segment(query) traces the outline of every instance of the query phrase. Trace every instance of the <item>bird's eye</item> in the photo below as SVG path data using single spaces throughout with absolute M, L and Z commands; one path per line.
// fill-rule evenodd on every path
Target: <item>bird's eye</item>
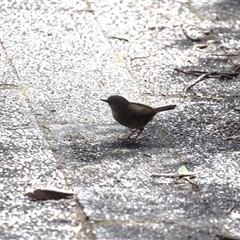
M 112 104 L 116 103 L 114 102 L 116 101 L 112 100 Z

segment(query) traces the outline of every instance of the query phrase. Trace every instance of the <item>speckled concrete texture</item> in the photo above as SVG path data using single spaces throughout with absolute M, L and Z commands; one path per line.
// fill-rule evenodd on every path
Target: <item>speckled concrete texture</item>
M 1 193 L 0 206 L 0 239 L 98 239 L 102 240 L 149 239 L 219 239 L 219 235 L 240 239 L 240 206 L 239 202 L 240 192 L 240 111 L 240 85 L 239 76 L 232 78 L 207 78 L 193 86 L 184 94 L 184 89 L 198 77 L 175 70 L 232 73 L 239 70 L 240 40 L 240 6 L 237 1 L 231 0 L 190 1 L 186 0 L 108 1 L 45 1 L 12 1 L 2 0 L 0 4 L 1 11 L 0 22 L 0 186 Z M 151 134 L 146 138 L 131 145 L 118 139 L 127 135 L 130 131 L 113 120 L 109 106 L 99 99 L 118 93 L 131 101 L 144 103 L 156 107 L 171 104 L 178 105 L 175 110 L 160 113 L 144 128 L 144 134 Z M 27 190 L 41 187 L 55 187 L 75 192 L 74 198 L 55 200 L 33 200 L 24 194 Z M 151 176 L 160 173 L 176 173 L 183 164 L 190 171 L 196 173 L 192 184 L 184 178 Z

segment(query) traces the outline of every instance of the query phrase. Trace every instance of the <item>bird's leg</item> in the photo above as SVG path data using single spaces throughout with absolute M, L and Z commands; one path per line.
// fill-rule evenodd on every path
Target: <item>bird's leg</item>
M 150 133 L 146 134 L 142 136 L 135 139 L 134 141 L 138 141 L 144 139 L 151 134 L 148 134 Z
M 147 134 L 141 137 L 138 136 L 142 133 L 142 130 L 143 132 L 144 128 L 136 128 L 138 129 L 134 129 L 126 138 L 119 138 L 120 140 L 127 141 L 131 143 L 133 143 L 133 142 L 141 140 L 145 138 L 151 134 Z M 131 137 L 138 131 L 139 129 L 139 131 L 136 135 L 135 137 Z
M 141 140 L 145 138 L 150 135 L 149 133 L 144 135 L 140 137 L 139 136 L 142 132 L 144 128 L 138 130 L 140 130 L 140 131 L 135 138 L 132 138 L 130 142 L 133 143 L 133 142 Z
M 136 131 L 139 129 L 133 129 L 135 130 L 131 130 L 131 132 L 127 137 L 123 138 L 119 138 L 120 140 L 127 141 L 131 141 L 132 140 L 131 136 L 136 133 Z
M 126 139 L 130 141 L 132 141 L 134 139 L 135 141 L 136 137 L 132 138 L 131 137 L 136 133 L 138 129 L 135 129 L 135 131 L 134 129 Z M 136 135 L 138 136 L 141 132 Z
M 144 137 L 137 139 L 142 132 L 144 128 L 143 127 L 139 129 L 136 129 L 128 136 L 128 141 L 129 139 L 130 143 L 133 143 L 135 141 L 140 140 Z M 137 132 L 138 131 L 136 130 L 140 130 L 139 131 L 135 137 L 133 138 L 130 137 L 134 134 L 133 133 Z

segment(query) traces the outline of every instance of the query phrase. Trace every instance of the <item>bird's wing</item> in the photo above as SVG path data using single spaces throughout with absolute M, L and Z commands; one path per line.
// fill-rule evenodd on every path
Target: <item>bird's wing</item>
M 152 108 L 149 106 L 142 104 L 135 103 L 131 103 L 128 108 L 128 110 L 127 108 L 128 114 L 130 118 L 134 118 L 143 117 L 143 116 L 148 117 L 148 116 L 150 117 L 154 116 L 157 112 Z

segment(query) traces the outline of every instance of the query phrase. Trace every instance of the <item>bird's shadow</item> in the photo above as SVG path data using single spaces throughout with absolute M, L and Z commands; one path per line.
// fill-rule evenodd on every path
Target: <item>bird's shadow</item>
M 148 136 L 133 142 L 131 142 L 119 139 L 120 138 L 116 136 L 118 133 L 115 134 L 114 137 L 102 140 L 98 145 L 98 149 L 100 149 L 103 158 L 108 156 L 111 155 L 111 157 L 118 159 L 122 157 L 123 155 L 126 156 L 132 157 L 136 155 L 140 155 L 151 156 L 152 153 L 157 154 L 164 149 L 168 148 L 172 148 L 171 147 L 161 136 L 161 130 L 151 127 L 151 131 L 147 130 L 142 133 L 143 134 L 138 137 L 144 136 L 148 133 Z

